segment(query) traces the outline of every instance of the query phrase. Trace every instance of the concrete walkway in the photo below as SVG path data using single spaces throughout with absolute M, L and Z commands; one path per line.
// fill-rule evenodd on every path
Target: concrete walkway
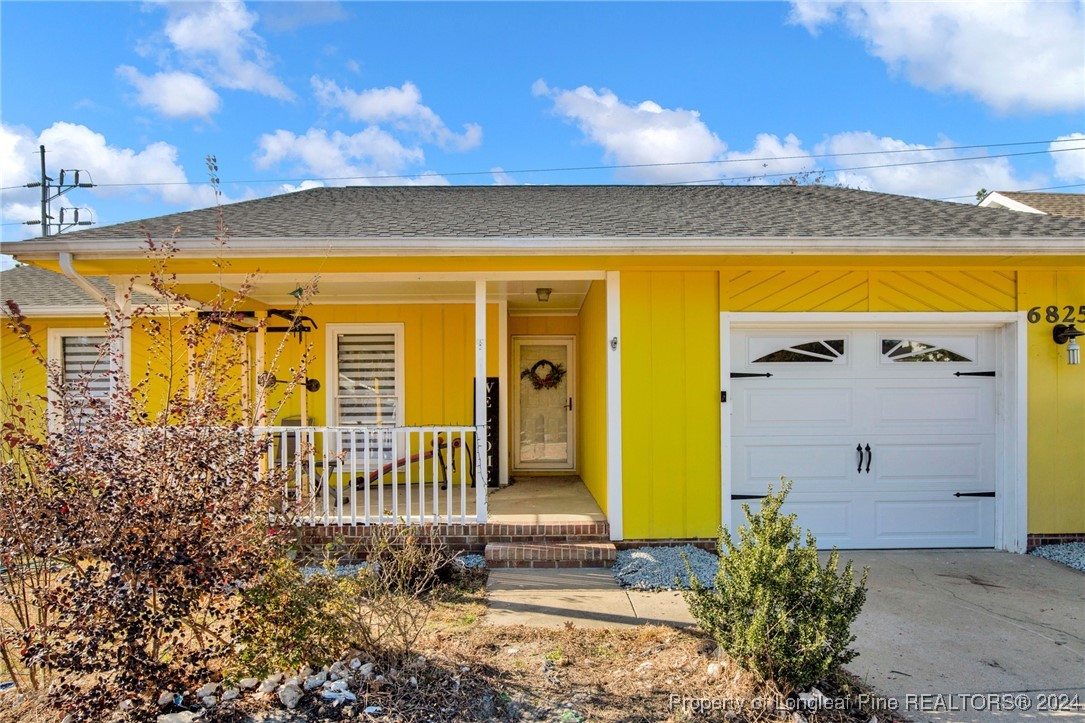
M 694 624 L 679 593 L 674 591 L 650 592 L 624 590 L 618 586 L 610 570 L 591 568 L 573 569 L 499 569 L 490 571 L 487 593 L 490 610 L 483 621 L 488 625 L 527 625 L 541 627 L 560 627 L 570 620 L 580 627 L 628 627 L 646 624 L 671 625 L 690 625 Z
M 1085 720 L 1085 707 L 1070 710 L 1059 697 L 1085 702 L 1085 575 L 1057 563 L 1035 557 L 990 551 L 845 551 L 841 557 L 871 567 L 867 602 L 853 629 L 859 655 L 848 668 L 899 707 L 898 714 L 918 722 L 953 723 L 1043 720 Z M 679 592 L 632 592 L 619 588 L 608 570 L 492 570 L 488 587 L 490 610 L 484 622 L 495 625 L 562 626 L 567 620 L 584 627 L 630 626 L 642 624 L 693 624 Z M 1047 703 L 1058 703 L 1057 710 L 1039 710 Z

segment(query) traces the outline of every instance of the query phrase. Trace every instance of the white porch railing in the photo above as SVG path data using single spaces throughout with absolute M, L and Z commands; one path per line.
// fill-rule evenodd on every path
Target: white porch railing
M 254 432 L 267 443 L 266 463 L 269 470 L 287 473 L 283 489 L 283 509 L 294 508 L 301 524 L 350 526 L 380 523 L 421 524 L 465 524 L 486 521 L 486 484 L 479 470 L 478 429 L 472 426 L 360 427 L 277 427 L 257 427 Z

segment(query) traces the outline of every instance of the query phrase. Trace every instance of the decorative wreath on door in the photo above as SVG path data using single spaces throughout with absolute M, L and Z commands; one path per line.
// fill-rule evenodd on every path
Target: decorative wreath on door
M 540 359 L 529 369 L 521 370 L 521 379 L 528 379 L 535 390 L 556 388 L 564 378 L 567 372 L 565 367 L 560 363 L 554 363 L 545 359 Z

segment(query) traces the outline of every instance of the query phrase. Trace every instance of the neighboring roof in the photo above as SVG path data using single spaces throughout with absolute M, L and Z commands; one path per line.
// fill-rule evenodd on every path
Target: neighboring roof
M 1004 210 L 826 186 L 537 186 L 365 187 L 317 188 L 226 205 L 221 208 L 232 239 L 582 239 L 844 238 L 899 239 L 1085 238 L 1085 220 L 1011 213 Z M 67 242 L 88 240 L 133 241 L 145 239 L 144 228 L 154 239 L 209 239 L 215 236 L 219 210 L 211 208 L 64 234 L 54 239 Z M 20 244 L 9 244 L 5 250 L 18 256 Z M 32 245 L 53 239 L 21 242 Z
M 50 315 L 101 315 L 104 311 L 103 306 L 64 275 L 33 266 L 25 265 L 0 271 L 0 301 L 15 300 L 25 313 L 40 315 L 46 312 Z M 97 289 L 110 298 L 114 296 L 114 288 L 105 277 L 88 276 L 87 278 Z M 138 305 L 152 305 L 159 301 L 155 298 L 135 291 L 131 300 Z
M 980 206 L 1006 208 L 1012 210 L 1078 218 L 1085 218 L 1085 194 L 1050 193 L 1036 192 L 991 192 L 980 202 Z

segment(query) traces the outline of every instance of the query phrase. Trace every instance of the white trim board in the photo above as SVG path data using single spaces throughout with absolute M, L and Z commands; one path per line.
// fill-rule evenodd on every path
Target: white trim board
M 817 326 L 865 327 L 922 326 L 984 327 L 997 329 L 996 352 L 998 367 L 995 379 L 997 452 L 995 490 L 995 548 L 1024 553 L 1027 539 L 1027 326 L 1024 312 L 751 312 L 720 312 L 721 344 L 730 344 L 732 329 L 799 328 Z M 727 392 L 728 403 L 721 405 L 721 523 L 731 529 L 735 529 L 735 521 L 730 516 L 732 431 L 731 415 L 730 346 L 721 349 L 720 376 L 721 392 Z
M 621 355 L 622 351 L 620 301 L 620 271 L 607 272 L 606 285 L 606 314 L 607 374 L 606 397 L 607 453 L 607 516 L 611 539 L 617 541 L 624 539 L 623 514 L 622 410 L 621 396 L 622 392 Z

